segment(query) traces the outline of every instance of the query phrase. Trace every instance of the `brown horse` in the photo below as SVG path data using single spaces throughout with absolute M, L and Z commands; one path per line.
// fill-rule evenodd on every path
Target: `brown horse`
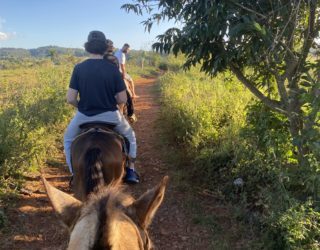
M 162 202 L 168 178 L 167 175 L 157 186 L 143 194 L 137 201 L 130 196 L 122 192 L 118 185 L 111 185 L 102 188 L 96 193 L 92 193 L 84 203 L 65 193 L 53 187 L 43 177 L 43 180 L 47 193 L 56 213 L 60 216 L 60 218 L 70 231 L 70 236 L 68 248 L 70 250 L 106 249 L 119 250 L 147 250 L 152 248 L 152 244 L 147 231 L 153 217 Z
M 74 175 L 72 185 L 73 190 L 77 199 L 84 201 L 89 193 L 98 189 L 99 186 L 103 186 L 106 184 L 112 183 L 116 184 L 121 182 L 124 172 L 124 167 L 126 156 L 123 150 L 123 140 L 118 134 L 111 129 L 112 125 L 100 122 L 83 123 L 80 127 L 84 132 L 79 135 L 73 142 L 71 148 L 71 158 Z

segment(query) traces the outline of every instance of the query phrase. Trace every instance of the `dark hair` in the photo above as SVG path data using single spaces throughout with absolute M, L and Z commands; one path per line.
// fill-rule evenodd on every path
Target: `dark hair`
M 107 45 L 106 42 L 101 41 L 97 40 L 92 40 L 94 41 L 86 42 L 84 46 L 86 51 L 93 54 L 97 54 L 104 55 L 107 49 Z
M 130 48 L 130 45 L 127 43 L 126 42 L 123 46 Z
M 105 41 L 107 41 L 106 44 L 107 44 L 107 48 L 106 53 L 112 53 L 114 49 L 114 48 L 112 40 L 108 39 Z
M 104 59 L 116 66 L 119 67 L 119 62 L 117 58 L 117 57 L 112 54 L 106 54 L 103 56 L 103 60 Z

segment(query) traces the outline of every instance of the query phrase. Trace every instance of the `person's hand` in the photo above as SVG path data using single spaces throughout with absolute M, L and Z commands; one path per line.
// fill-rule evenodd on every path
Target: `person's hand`
M 135 100 L 137 98 L 141 97 L 139 96 L 134 93 L 133 92 L 132 99 Z

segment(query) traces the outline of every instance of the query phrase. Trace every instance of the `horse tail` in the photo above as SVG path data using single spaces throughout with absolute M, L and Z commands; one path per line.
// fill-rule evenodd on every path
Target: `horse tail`
M 102 160 L 102 153 L 100 149 L 98 148 L 91 148 L 86 152 L 85 159 L 85 172 L 86 192 L 88 194 L 92 192 L 92 191 L 96 191 L 101 187 L 105 185 L 104 177 L 103 174 L 102 169 L 103 165 Z

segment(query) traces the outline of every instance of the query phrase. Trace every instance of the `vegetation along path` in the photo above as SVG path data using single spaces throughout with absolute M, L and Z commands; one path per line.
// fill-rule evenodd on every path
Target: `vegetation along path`
M 218 230 L 223 238 L 232 236 L 234 227 L 226 207 L 220 203 L 211 195 L 201 191 L 199 200 L 207 215 L 196 217 L 194 208 L 199 206 L 198 202 L 194 201 L 190 205 L 190 195 L 178 187 L 175 182 L 175 178 L 171 177 L 164 201 L 153 222 L 150 229 L 152 239 L 157 249 L 228 249 L 232 244 L 233 249 L 242 247 L 239 239 L 231 238 L 221 240 L 213 237 Z M 68 232 L 62 226 L 54 214 L 39 178 L 38 174 L 29 177 L 24 190 L 20 197 L 9 202 L 12 206 L 8 208 L 7 212 L 9 220 L 8 229 L 0 234 L 1 249 L 66 249 L 68 237 Z M 140 78 L 136 83 L 137 93 L 140 97 L 136 103 L 136 110 L 138 121 L 134 126 L 138 141 L 139 158 L 137 162 L 137 167 L 141 175 L 142 181 L 140 185 L 126 187 L 136 197 L 157 184 L 164 175 L 173 176 L 174 166 L 165 162 L 166 152 L 176 150 L 164 142 L 160 143 L 163 131 L 160 127 L 160 111 L 159 96 L 156 90 L 156 78 Z M 49 182 L 61 190 L 68 192 L 68 174 L 61 148 L 61 153 L 55 157 L 58 161 L 49 163 L 43 172 Z M 212 219 L 213 214 L 215 219 L 214 228 L 206 226 Z

